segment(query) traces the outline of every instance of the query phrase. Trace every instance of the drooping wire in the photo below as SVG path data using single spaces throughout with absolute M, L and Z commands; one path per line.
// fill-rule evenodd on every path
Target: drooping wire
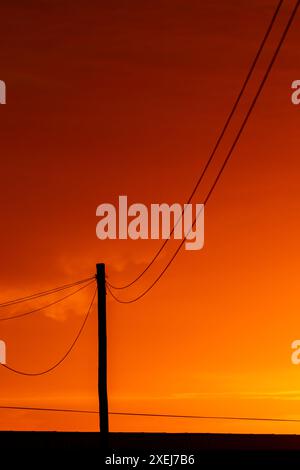
M 218 149 L 230 124 L 237 108 L 244 94 L 246 88 L 252 76 L 259 59 L 275 23 L 283 3 L 283 0 L 280 0 L 258 50 L 247 74 L 246 78 L 230 112 L 225 122 L 224 126 L 208 159 L 200 175 L 192 192 L 187 201 L 188 205 L 194 196 L 206 173 L 211 164 Z M 151 260 L 146 267 L 137 277 L 127 284 L 121 286 L 117 286 L 110 284 L 110 289 L 122 290 L 132 286 L 134 284 L 146 273 L 156 260 L 167 244 L 171 240 L 168 237 L 164 242 L 155 255 Z M 175 228 L 182 218 L 184 213 L 184 209 L 179 218 L 175 223 L 170 234 L 170 238 L 174 232 Z
M 97 290 L 97 286 L 94 293 L 83 323 L 79 330 L 79 331 L 71 345 L 67 351 L 59 361 L 52 366 L 45 370 L 40 372 L 31 372 L 21 371 L 13 368 L 5 364 L 1 364 L 2 366 L 3 367 L 10 371 L 19 375 L 26 376 L 39 376 L 44 375 L 52 371 L 62 364 L 69 355 L 75 346 L 78 340 L 82 333 L 88 319 L 96 296 Z
M 91 277 L 86 278 L 72 283 L 63 285 L 46 291 L 42 291 L 28 296 L 18 298 L 8 301 L 0 303 L 0 307 L 5 307 L 13 305 L 38 298 L 43 296 L 47 296 L 60 291 L 63 290 L 68 289 L 77 285 L 83 284 L 84 283 L 95 278 L 95 276 L 91 276 Z
M 61 302 L 70 297 L 71 297 L 80 291 L 86 288 L 96 281 L 94 279 L 83 286 L 82 286 L 76 290 L 52 302 L 45 305 L 26 312 L 21 313 L 7 317 L 3 318 L 0 318 L 0 322 L 16 319 L 24 317 L 44 310 Z
M 230 158 L 236 146 L 251 115 L 260 95 L 269 76 L 278 55 L 295 17 L 300 4 L 300 0 L 297 1 L 285 28 L 275 51 L 255 96 L 244 119 L 235 139 L 219 171 L 210 190 L 207 195 L 204 201 L 204 206 L 205 206 L 214 190 Z M 117 302 L 125 304 L 129 304 L 139 300 L 147 294 L 157 283 L 162 277 L 174 260 L 188 237 L 188 233 L 183 239 L 168 263 L 158 276 L 146 290 L 136 297 L 130 300 L 122 300 L 113 294 L 111 287 L 112 287 L 107 281 L 107 286 L 110 293 Z M 197 217 L 193 222 L 192 226 L 189 232 L 189 234 L 196 222 Z

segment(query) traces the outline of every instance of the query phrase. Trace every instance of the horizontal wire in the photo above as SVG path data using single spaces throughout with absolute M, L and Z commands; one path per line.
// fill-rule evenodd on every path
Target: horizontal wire
M 112 412 L 108 412 L 109 415 L 129 416 L 146 417 L 171 418 L 208 420 L 212 419 L 217 420 L 234 420 L 251 421 L 274 422 L 300 423 L 300 419 L 284 418 L 269 418 L 257 417 L 235 416 L 219 416 L 185 415 L 150 413 Z M 18 406 L 0 405 L 0 409 L 15 410 L 41 411 L 54 412 L 82 413 L 91 414 L 99 414 L 99 411 L 91 410 L 70 409 L 58 408 L 34 407 Z
M 177 415 L 171 414 L 137 413 L 115 412 L 111 412 L 108 414 L 115 415 L 128 416 L 151 417 L 173 418 L 196 419 L 200 419 L 204 420 L 208 419 L 223 420 L 232 420 L 255 421 L 262 421 L 283 422 L 291 422 L 300 423 L 300 419 L 269 418 L 251 417 L 226 416 L 212 416 L 190 415 Z
M 97 411 L 88 410 L 68 409 L 47 408 L 41 407 L 36 407 L 16 406 L 12 406 L 0 405 L 0 409 L 15 410 L 20 410 L 37 411 L 58 412 L 79 413 L 95 414 L 99 414 L 99 412 Z

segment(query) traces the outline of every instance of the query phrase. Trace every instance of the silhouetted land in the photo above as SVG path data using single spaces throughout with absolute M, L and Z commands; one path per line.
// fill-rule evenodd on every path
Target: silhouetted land
M 149 466 L 149 458 L 151 454 L 195 454 L 195 465 L 185 465 L 185 468 L 203 468 L 203 465 L 217 461 L 230 463 L 239 460 L 249 463 L 263 463 L 269 461 L 284 462 L 292 458 L 300 461 L 300 435 L 265 435 L 209 434 L 185 434 L 131 433 L 110 433 L 107 443 L 99 433 L 72 433 L 50 432 L 0 432 L 0 443 L 1 451 L 9 449 L 30 451 L 37 450 L 50 450 L 91 451 L 96 450 L 100 462 L 104 463 L 106 457 L 140 456 L 139 464 L 135 468 L 165 468 L 169 465 L 158 464 Z M 119 468 L 134 468 L 130 465 L 119 465 Z

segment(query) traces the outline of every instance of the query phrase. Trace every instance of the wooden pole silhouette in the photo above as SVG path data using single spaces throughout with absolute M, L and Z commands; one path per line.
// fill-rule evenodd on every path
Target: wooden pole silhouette
M 100 430 L 101 434 L 108 434 L 109 430 L 108 407 L 107 378 L 107 342 L 106 319 L 106 297 L 105 274 L 105 264 L 101 263 L 96 265 L 98 293 L 98 369 L 98 386 L 99 404 Z

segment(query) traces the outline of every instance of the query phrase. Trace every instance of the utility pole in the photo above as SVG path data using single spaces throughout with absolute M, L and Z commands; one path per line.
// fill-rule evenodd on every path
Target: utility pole
M 96 275 L 98 291 L 98 386 L 100 426 L 100 431 L 102 435 L 108 435 L 109 430 L 108 407 L 107 380 L 107 342 L 106 319 L 106 297 L 105 274 L 105 263 L 96 264 Z

